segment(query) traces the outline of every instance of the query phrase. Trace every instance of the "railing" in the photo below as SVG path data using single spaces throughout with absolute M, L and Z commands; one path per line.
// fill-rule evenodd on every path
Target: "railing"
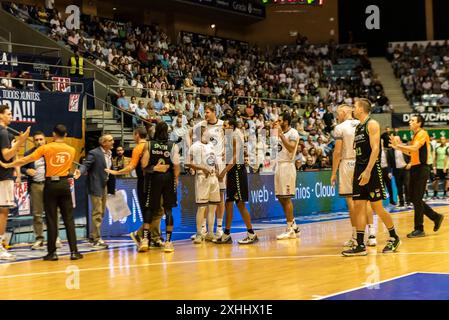
M 10 31 L 0 26 L 0 37 L 6 39 L 10 44 L 12 40 L 12 35 Z M 11 48 L 11 46 L 8 47 L 8 52 L 10 52 Z
M 61 51 L 59 48 L 55 47 L 38 46 L 34 45 L 30 45 L 19 43 L 15 43 L 8 41 L 9 42 L 0 41 L 0 48 L 5 51 L 12 53 L 23 53 L 37 55 L 48 55 L 52 56 L 52 54 L 55 54 L 55 56 L 60 58 L 61 56 Z M 20 48 L 25 48 L 21 51 Z M 6 47 L 7 49 L 2 49 Z
M 102 106 L 102 134 L 106 133 L 104 127 L 105 129 L 105 117 L 106 107 L 110 107 L 107 109 L 112 110 L 112 111 L 114 119 L 115 119 L 114 115 L 114 111 L 117 111 L 120 115 L 120 119 L 121 143 L 123 146 L 124 142 L 124 131 L 125 123 L 124 118 L 125 114 L 131 117 L 131 119 L 135 119 L 148 125 L 151 125 L 152 122 L 148 120 L 141 118 L 133 113 L 126 110 L 120 108 L 116 106 L 111 103 L 101 99 L 97 97 L 86 92 L 85 95 L 94 99 L 95 99 L 95 102 L 100 102 Z
M 13 72 L 15 67 L 19 67 L 21 65 L 29 65 L 33 66 L 34 69 L 41 70 L 50 70 L 50 68 L 61 69 L 63 74 L 67 77 L 71 77 L 70 72 L 71 68 L 70 66 L 56 65 L 48 64 L 37 62 L 28 62 L 12 60 L 2 60 L 2 62 L 8 63 L 6 64 L 10 66 L 10 72 Z M 83 68 L 85 76 L 88 78 L 94 78 L 95 80 L 96 71 L 95 69 L 89 68 Z M 5 67 L 1 70 L 5 71 Z
M 20 78 L 16 78 L 8 77 L 10 78 L 4 77 L 0 77 L 0 82 L 2 80 L 1 79 L 5 79 L 21 81 L 30 82 L 46 83 L 59 84 L 60 82 L 56 80 L 52 80 L 34 79 Z M 75 91 L 76 93 L 80 92 L 84 93 L 84 85 L 83 83 L 75 82 L 70 82 L 70 88 L 72 91 L 72 86 L 75 88 L 81 87 L 81 89 L 79 92 L 76 88 Z M 20 89 L 13 88 L 4 88 L 1 90 L 14 90 L 43 91 L 43 90 Z M 54 89 L 51 91 L 57 92 L 59 91 Z

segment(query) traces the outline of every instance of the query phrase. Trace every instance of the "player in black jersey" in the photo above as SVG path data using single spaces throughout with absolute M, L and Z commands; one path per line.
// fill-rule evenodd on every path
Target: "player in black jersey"
M 356 216 L 357 238 L 357 245 L 350 249 L 342 252 L 343 256 L 356 256 L 367 255 L 364 239 L 366 224 L 366 202 L 369 201 L 373 210 L 382 220 L 389 232 L 390 237 L 382 253 L 395 252 L 400 244 L 400 240 L 395 231 L 394 225 L 391 216 L 383 207 L 382 200 L 386 199 L 386 195 L 382 178 L 382 172 L 380 164 L 380 152 L 381 148 L 380 131 L 379 123 L 369 117 L 371 110 L 371 104 L 369 100 L 365 99 L 357 99 L 355 103 L 354 115 L 360 122 L 356 129 L 355 135 L 354 146 L 356 154 L 356 163 L 354 173 L 353 188 L 354 211 Z
M 172 244 L 173 221 L 172 208 L 177 206 L 177 188 L 180 171 L 179 153 L 177 145 L 172 142 L 168 141 L 168 125 L 164 122 L 160 122 L 156 125 L 154 139 L 145 145 L 143 155 L 141 160 L 142 168 L 151 168 L 146 184 L 145 196 L 144 225 L 144 232 L 139 251 L 147 251 L 149 242 L 149 230 L 153 217 L 159 211 L 161 198 L 162 200 L 166 218 L 166 240 L 164 247 L 164 252 L 174 252 L 173 242 Z

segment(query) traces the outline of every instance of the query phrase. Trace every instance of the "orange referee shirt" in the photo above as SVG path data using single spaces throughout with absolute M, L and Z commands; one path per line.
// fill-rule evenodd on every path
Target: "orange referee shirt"
M 145 145 L 146 142 L 145 141 L 140 143 L 135 147 L 133 148 L 132 155 L 130 163 L 134 168 L 137 168 L 143 154 L 143 152 Z
M 420 165 L 424 164 L 424 165 L 428 164 L 429 156 L 431 152 L 430 145 L 430 139 L 428 133 L 424 129 L 420 129 L 414 136 L 412 140 L 412 145 L 414 145 L 417 141 L 418 143 L 419 148 L 417 151 L 411 152 L 411 165 L 413 166 Z
M 62 142 L 54 142 L 41 146 L 34 151 L 34 152 L 26 157 L 27 160 L 32 159 L 30 160 L 36 161 L 42 157 L 46 158 L 45 159 L 46 169 L 46 177 L 58 176 L 63 177 L 68 175 L 72 167 L 76 152 L 74 148 Z

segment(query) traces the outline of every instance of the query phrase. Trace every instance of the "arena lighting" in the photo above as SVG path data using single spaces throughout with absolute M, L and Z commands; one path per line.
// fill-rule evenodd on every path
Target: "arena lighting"
M 215 30 L 216 26 L 215 24 L 211 24 L 210 26 L 213 30 L 214 28 Z

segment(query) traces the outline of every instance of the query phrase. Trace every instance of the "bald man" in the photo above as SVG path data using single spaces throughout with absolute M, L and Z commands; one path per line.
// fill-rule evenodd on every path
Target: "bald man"
M 114 138 L 110 135 L 106 134 L 101 136 L 99 139 L 100 146 L 90 151 L 89 152 L 83 164 L 80 168 L 80 173 L 88 175 L 87 183 L 88 193 L 90 196 L 92 208 L 92 220 L 91 231 L 89 239 L 94 248 L 105 249 L 109 246 L 101 239 L 101 226 L 105 212 L 107 195 L 109 193 L 114 195 L 115 189 L 115 179 L 113 175 L 109 175 L 104 169 L 112 169 L 112 151 L 114 143 Z
M 334 133 L 336 142 L 333 154 L 333 158 L 331 182 L 334 186 L 337 180 L 337 170 L 339 173 L 339 196 L 346 198 L 350 218 L 352 227 L 352 237 L 343 245 L 346 247 L 352 247 L 358 243 L 356 239 L 357 235 L 353 199 L 352 200 L 353 190 L 353 180 L 356 154 L 354 148 L 355 129 L 360 122 L 352 117 L 353 108 L 348 105 L 344 104 L 337 107 L 337 119 L 339 123 L 335 128 Z M 376 246 L 377 242 L 375 229 L 373 223 L 373 214 L 369 205 L 366 210 L 367 214 L 368 229 L 369 233 L 367 246 Z

